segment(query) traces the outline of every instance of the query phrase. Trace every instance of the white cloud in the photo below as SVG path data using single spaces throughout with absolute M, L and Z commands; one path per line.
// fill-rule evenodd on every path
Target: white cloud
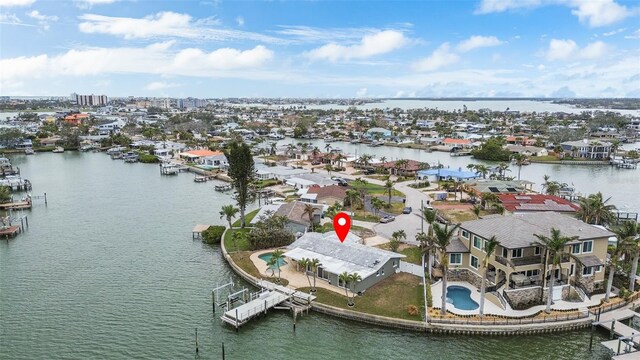
M 84 14 L 78 18 L 84 21 L 79 24 L 79 30 L 84 33 L 95 34 L 104 34 L 122 37 L 126 39 L 140 39 L 176 37 L 197 40 L 212 40 L 216 41 L 239 40 L 249 40 L 283 44 L 285 40 L 276 38 L 262 34 L 229 29 L 216 28 L 212 27 L 220 25 L 220 21 L 213 17 L 198 19 L 193 19 L 189 14 L 169 12 L 161 12 L 141 18 L 113 17 L 94 14 Z
M 546 66 L 543 64 L 539 64 L 537 67 L 537 69 L 541 71 L 545 70 Z
M 335 43 L 331 43 L 309 51 L 305 55 L 311 59 L 316 60 L 327 60 L 333 62 L 344 60 L 361 59 L 365 59 L 374 56 L 388 53 L 404 46 L 409 42 L 402 32 L 393 30 L 385 30 L 374 34 L 366 35 L 361 39 L 360 43 L 353 45 L 340 45 Z
M 242 16 L 238 16 L 238 18 L 237 16 L 235 20 L 237 24 L 237 25 L 241 27 L 244 26 L 245 22 L 244 18 Z
M 475 14 L 484 14 L 500 12 L 519 9 L 532 8 L 549 5 L 561 5 L 571 8 L 571 13 L 579 18 L 580 22 L 586 23 L 591 27 L 596 27 L 610 25 L 620 21 L 632 15 L 634 11 L 612 0 L 482 0 L 479 7 L 476 10 Z
M 640 29 L 638 29 L 630 35 L 624 37 L 627 39 L 640 39 Z
M 279 30 L 275 31 L 275 33 L 286 36 L 297 42 L 306 43 L 333 43 L 338 42 L 342 43 L 347 42 L 351 44 L 356 44 L 360 42 L 362 38 L 368 35 L 374 35 L 382 31 L 391 30 L 403 32 L 412 27 L 412 23 L 395 24 L 395 28 L 387 28 L 383 29 L 363 27 L 357 28 L 321 28 L 306 26 L 302 26 L 278 25 Z
M 95 5 L 101 5 L 110 4 L 116 2 L 116 0 L 76 0 L 75 3 L 77 7 L 84 10 L 89 9 Z
M 623 32 L 627 29 L 625 28 L 620 28 L 615 30 L 603 33 L 602 32 L 602 36 L 608 37 L 609 36 L 615 35 L 619 33 Z
M 552 39 L 549 44 L 549 47 L 546 53 L 546 57 L 548 61 L 563 60 L 592 59 L 596 59 L 601 57 L 606 54 L 609 49 L 608 45 L 601 41 L 597 41 L 587 44 L 585 47 L 581 48 L 572 40 L 556 39 Z
M 467 52 L 476 48 L 491 47 L 501 45 L 503 42 L 498 39 L 494 36 L 483 36 L 475 35 L 461 42 L 457 46 L 457 50 L 463 52 Z
M 29 6 L 35 2 L 35 0 L 0 0 L 0 7 L 14 7 L 25 6 Z
M 367 96 L 368 90 L 367 88 L 360 88 L 356 93 L 356 97 L 360 98 L 365 97 Z
M 421 72 L 433 71 L 447 66 L 458 62 L 460 58 L 454 53 L 450 52 L 450 47 L 448 43 L 444 43 L 439 47 L 429 56 L 423 59 L 416 62 L 412 66 L 414 70 Z
M 31 26 L 32 25 L 23 24 L 21 20 L 18 18 L 16 14 L 12 13 L 13 14 L 4 13 L 0 13 L 0 24 L 11 25 Z
M 125 73 L 220 77 L 252 77 L 250 70 L 256 70 L 262 67 L 273 55 L 271 51 L 263 46 L 257 46 L 252 49 L 242 51 L 228 48 L 219 49 L 211 52 L 205 52 L 199 49 L 190 48 L 179 51 L 172 51 L 173 41 L 153 44 L 142 48 L 103 48 L 73 49 L 55 56 L 42 55 L 29 57 L 25 56 L 0 60 L 0 80 L 39 78 L 61 76 L 83 76 Z
M 30 12 L 26 13 L 27 16 L 33 19 L 37 20 L 38 24 L 45 30 L 49 30 L 50 26 L 50 22 L 55 22 L 59 20 L 60 19 L 56 16 L 49 16 L 41 14 L 37 10 L 33 10 Z
M 145 89 L 153 91 L 162 90 L 181 86 L 182 85 L 174 83 L 158 82 L 151 82 L 145 86 Z

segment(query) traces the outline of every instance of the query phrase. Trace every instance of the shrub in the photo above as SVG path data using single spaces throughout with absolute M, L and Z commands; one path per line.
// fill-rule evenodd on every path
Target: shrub
M 202 232 L 202 240 L 207 243 L 210 244 L 215 244 L 220 243 L 223 234 L 225 230 L 225 226 L 210 226 L 208 229 Z
M 266 229 L 262 228 L 253 228 L 247 237 L 252 250 L 256 250 L 276 247 L 290 245 L 295 239 L 295 235 L 288 230 L 283 228 Z
M 427 305 L 428 307 L 432 307 L 433 305 L 432 293 L 430 284 L 427 284 L 426 288 L 427 296 Z
M 414 305 L 409 305 L 407 308 L 408 314 L 411 316 L 417 316 L 419 312 L 418 307 Z
M 149 154 L 140 154 L 138 158 L 139 162 L 144 163 L 155 163 L 159 162 L 159 160 L 157 156 Z

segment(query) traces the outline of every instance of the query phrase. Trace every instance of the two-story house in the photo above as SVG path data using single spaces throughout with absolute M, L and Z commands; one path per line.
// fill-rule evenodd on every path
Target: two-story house
M 615 234 L 560 213 L 552 212 L 541 212 L 537 213 L 516 214 L 509 216 L 491 215 L 481 219 L 464 222 L 460 225 L 457 237 L 453 239 L 446 252 L 449 257 L 449 275 L 454 280 L 466 281 L 479 288 L 482 281 L 485 242 L 494 236 L 500 243 L 489 259 L 488 268 L 488 286 L 490 291 L 497 290 L 515 307 L 525 304 L 531 305 L 542 302 L 546 295 L 547 282 L 554 276 L 553 299 L 567 298 L 571 292 L 571 285 L 578 287 L 574 292 L 584 292 L 587 296 L 604 287 L 604 267 L 606 263 L 608 242 Z M 559 229 L 562 236 L 578 238 L 568 243 L 565 252 L 575 254 L 580 260 L 579 264 L 568 256 L 562 258 L 561 266 L 551 273 L 551 265 L 544 247 L 539 244 L 539 240 L 535 235 L 551 236 L 551 228 Z
M 570 141 L 561 143 L 564 152 L 573 157 L 579 158 L 592 159 L 596 160 L 599 159 L 601 160 L 610 158 L 611 152 L 611 143 L 605 141 L 591 140 L 585 139 L 581 141 Z

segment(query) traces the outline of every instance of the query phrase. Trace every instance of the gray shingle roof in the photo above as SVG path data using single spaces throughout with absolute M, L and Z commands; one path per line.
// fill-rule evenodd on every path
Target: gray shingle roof
M 589 255 L 585 256 L 578 256 L 584 267 L 591 267 L 595 266 L 604 265 L 600 259 L 593 255 Z
M 542 212 L 538 213 L 516 214 L 509 216 L 496 216 L 486 217 L 482 219 L 465 222 L 460 227 L 486 239 L 494 235 L 501 244 L 503 246 L 510 249 L 528 247 L 539 240 L 533 234 L 549 236 L 552 227 L 560 230 L 562 235 L 570 237 L 578 236 L 580 240 L 599 238 L 608 238 L 616 235 L 612 232 L 590 225 L 569 216 L 554 212 Z
M 450 243 L 450 244 L 447 248 L 446 252 L 449 253 L 464 253 L 469 252 L 469 250 L 465 244 L 458 238 L 453 238 Z

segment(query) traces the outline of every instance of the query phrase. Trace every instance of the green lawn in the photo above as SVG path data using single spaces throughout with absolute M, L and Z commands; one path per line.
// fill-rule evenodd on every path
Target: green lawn
M 367 212 L 363 213 L 362 211 L 356 211 L 354 216 L 352 216 L 352 219 L 360 221 L 373 222 L 379 222 L 380 218 L 380 217 Z
M 261 189 L 266 187 L 276 185 L 279 183 L 278 180 L 273 179 L 270 179 L 266 180 L 261 180 L 256 182 L 256 187 Z
M 420 248 L 416 246 L 412 246 L 401 250 L 400 251 L 401 254 L 406 255 L 406 258 L 403 259 L 404 261 L 420 265 L 422 264 L 422 259 L 421 255 Z
M 331 291 L 319 287 L 316 294 L 318 302 L 344 309 L 390 317 L 421 321 L 423 311 L 423 293 L 421 279 L 415 276 L 404 273 L 399 273 L 393 275 L 370 288 L 365 292 L 363 296 L 355 296 L 355 307 L 348 307 L 345 295 L 341 295 Z M 418 315 L 413 316 L 408 314 L 408 307 L 412 305 L 418 308 Z M 297 290 L 308 292 L 309 288 L 301 288 Z
M 250 250 L 249 241 L 248 243 L 247 236 L 251 228 L 245 228 L 243 229 L 234 229 L 233 231 L 241 232 L 245 234 L 243 240 L 237 242 L 237 249 L 234 245 L 231 235 L 232 233 L 231 231 L 227 230 L 224 237 L 224 244 L 227 251 L 231 253 L 231 252 L 242 251 L 246 251 Z
M 253 225 L 250 225 L 251 220 L 254 218 L 259 211 L 261 209 L 257 209 L 255 210 L 250 212 L 246 214 L 245 215 L 245 222 L 246 226 L 250 227 Z M 241 219 L 237 219 L 233 224 L 233 227 L 240 227 L 241 221 Z
M 384 187 L 384 186 L 376 184 L 371 183 L 367 183 L 363 186 L 354 186 L 356 187 L 353 187 L 358 189 L 362 187 L 366 190 L 368 194 L 373 195 L 383 195 L 388 196 L 388 194 Z M 392 196 L 400 196 L 400 197 L 404 196 L 404 194 L 394 188 L 392 191 Z

